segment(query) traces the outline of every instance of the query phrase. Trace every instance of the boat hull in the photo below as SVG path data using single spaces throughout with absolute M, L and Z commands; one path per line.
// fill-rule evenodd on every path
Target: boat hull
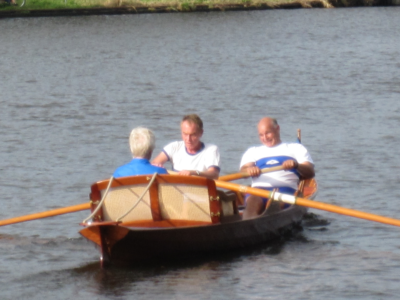
M 296 205 L 286 209 L 270 215 L 262 215 L 254 219 L 246 220 L 241 220 L 211 225 L 175 228 L 153 228 L 149 229 L 110 225 L 94 225 L 95 228 L 87 228 L 87 230 L 98 231 L 101 237 L 100 249 L 101 248 L 103 267 L 109 264 L 118 265 L 131 265 L 148 261 L 154 261 L 201 255 L 251 247 L 276 239 L 301 221 L 307 209 Z
M 275 239 L 299 224 L 307 211 L 306 207 L 294 205 L 283 209 L 280 202 L 271 202 L 262 215 L 244 221 L 237 205 L 241 194 L 217 193 L 214 181 L 200 177 L 194 177 L 166 175 L 157 175 L 154 182 L 147 176 L 137 176 L 127 177 L 108 182 L 102 181 L 92 185 L 92 222 L 81 224 L 86 227 L 80 231 L 81 235 L 93 242 L 101 249 L 101 265 L 104 267 L 110 264 L 127 266 L 139 263 L 152 262 L 192 256 L 196 256 L 252 247 Z M 317 185 L 314 179 L 301 181 L 298 192 L 303 197 L 312 200 L 317 191 Z M 137 188 L 148 182 L 146 190 L 138 192 Z M 148 195 L 137 200 L 136 195 Z M 136 210 L 129 209 L 126 214 L 120 213 L 132 207 Z M 108 186 L 112 188 L 107 195 Z M 139 202 L 142 206 L 136 207 Z

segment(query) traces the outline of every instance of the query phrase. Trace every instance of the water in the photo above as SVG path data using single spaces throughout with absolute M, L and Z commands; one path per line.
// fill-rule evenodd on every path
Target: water
M 258 144 L 255 125 L 263 115 L 276 116 L 281 126 L 282 139 L 295 141 L 297 127 L 302 129 L 303 142 L 315 160 L 319 190 L 317 200 L 395 218 L 399 217 L 400 161 L 397 156 L 400 139 L 399 116 L 400 84 L 400 30 L 398 26 L 399 7 L 385 8 L 324 9 L 145 15 L 73 17 L 1 20 L 0 51 L 1 88 L 0 101 L 0 153 L 1 219 L 87 202 L 90 184 L 110 176 L 116 167 L 130 160 L 127 138 L 132 127 L 141 125 L 154 129 L 157 140 L 156 154 L 166 143 L 180 138 L 179 121 L 184 114 L 198 112 L 205 124 L 204 141 L 218 144 L 221 149 L 222 174 L 237 173 L 241 156 L 250 145 Z M 315 216 L 304 224 L 304 231 L 289 239 L 248 251 L 178 264 L 100 271 L 97 250 L 79 236 L 80 223 L 89 213 L 82 212 L 2 227 L 0 231 L 0 267 L 1 299 L 27 298 L 36 299 L 128 299 L 281 299 L 398 299 L 400 268 L 400 244 L 398 228 L 311 209 Z

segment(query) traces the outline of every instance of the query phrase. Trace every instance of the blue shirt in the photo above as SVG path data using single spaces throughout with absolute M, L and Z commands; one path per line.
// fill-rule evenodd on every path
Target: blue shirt
M 155 173 L 156 172 L 159 174 L 168 174 L 167 170 L 164 168 L 159 167 L 151 165 L 149 161 L 150 160 L 139 158 L 134 158 L 132 161 L 122 166 L 118 167 L 115 171 L 113 175 L 115 178 L 128 176 L 139 175 L 151 175 Z

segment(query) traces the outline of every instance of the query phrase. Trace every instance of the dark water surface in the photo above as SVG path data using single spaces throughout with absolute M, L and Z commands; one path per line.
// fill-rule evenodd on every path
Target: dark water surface
M 179 121 L 183 114 L 197 112 L 205 122 L 204 141 L 219 144 L 221 152 L 223 174 L 236 172 L 242 154 L 248 146 L 258 143 L 255 125 L 261 116 L 272 115 L 279 119 L 283 140 L 294 141 L 297 127 L 302 129 L 303 142 L 309 149 L 315 161 L 319 186 L 318 200 L 400 219 L 400 161 L 399 157 L 400 133 L 400 30 L 399 23 L 400 7 L 380 8 L 287 10 L 245 12 L 73 17 L 1 20 L 0 47 L 0 163 L 1 219 L 87 202 L 90 184 L 110 176 L 116 167 L 130 160 L 127 138 L 132 127 L 143 125 L 156 131 L 157 152 L 168 142 L 180 138 Z M 178 264 L 100 271 L 97 250 L 78 235 L 79 224 L 89 212 L 82 212 L 0 228 L 0 299 L 7 299 L 246 299 L 398 299 L 400 270 L 400 228 L 313 210 L 314 219 L 306 222 L 303 231 L 289 239 L 246 252 Z

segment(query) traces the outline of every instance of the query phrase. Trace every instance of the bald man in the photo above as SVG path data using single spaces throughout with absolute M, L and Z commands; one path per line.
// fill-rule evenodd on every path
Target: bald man
M 298 186 L 300 177 L 303 179 L 311 178 L 315 176 L 313 160 L 307 150 L 302 144 L 296 143 L 285 143 L 281 141 L 280 134 L 280 128 L 276 119 L 268 117 L 260 119 L 257 127 L 260 141 L 263 145 L 249 148 L 243 155 L 240 165 L 240 170 L 249 174 L 252 178 L 252 187 L 263 189 L 271 191 L 275 188 L 280 192 L 286 194 L 294 194 Z M 243 214 L 243 219 L 248 219 L 256 217 L 264 211 L 268 199 L 252 195 L 246 196 L 246 207 Z M 282 166 L 285 170 L 262 174 L 260 170 L 268 167 Z

